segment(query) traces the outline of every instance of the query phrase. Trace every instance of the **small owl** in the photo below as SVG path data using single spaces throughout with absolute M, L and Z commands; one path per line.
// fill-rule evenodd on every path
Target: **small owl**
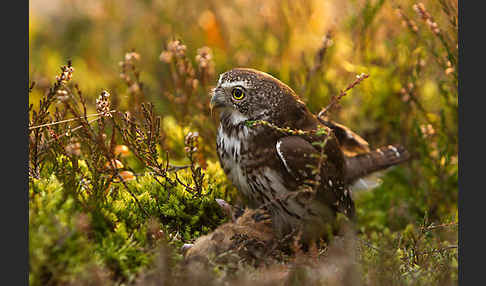
M 264 208 L 271 214 L 274 230 L 281 236 L 300 228 L 304 239 L 313 239 L 322 236 L 327 227 L 335 218 L 337 212 L 343 213 L 350 218 L 354 217 L 355 209 L 350 190 L 351 186 L 371 173 L 405 161 L 410 156 L 402 146 L 392 145 L 371 151 L 367 142 L 346 127 L 331 121 L 319 118 L 312 114 L 292 89 L 271 75 L 253 69 L 236 68 L 222 74 L 213 92 L 210 105 L 213 110 L 220 110 L 220 121 L 216 144 L 219 161 L 227 176 L 247 201 L 249 208 Z M 281 128 L 305 131 L 290 134 Z M 256 121 L 270 123 L 254 125 L 248 124 Z M 315 132 L 322 129 L 326 132 Z

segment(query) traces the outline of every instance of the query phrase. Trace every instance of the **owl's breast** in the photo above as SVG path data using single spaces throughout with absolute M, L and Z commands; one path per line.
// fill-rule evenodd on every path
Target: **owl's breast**
M 246 156 L 242 155 L 247 152 L 248 145 L 247 143 L 250 135 L 246 127 L 241 127 L 241 130 L 237 130 L 232 132 L 226 132 L 221 125 L 218 130 L 217 141 L 217 150 L 220 163 L 226 175 L 237 189 L 245 195 L 247 195 L 249 190 L 248 188 L 247 173 L 245 161 Z

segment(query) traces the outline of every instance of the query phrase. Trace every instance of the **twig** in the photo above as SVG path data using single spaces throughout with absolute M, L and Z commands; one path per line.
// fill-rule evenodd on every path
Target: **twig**
M 323 118 L 324 115 L 332 108 L 339 103 L 340 99 L 347 94 L 347 92 L 359 84 L 365 79 L 369 77 L 369 75 L 364 73 L 360 73 L 362 74 L 356 76 L 356 78 L 346 89 L 342 90 L 338 96 L 333 96 L 331 99 L 329 104 L 323 109 L 319 112 L 318 117 Z
M 291 135 L 328 135 L 330 131 L 329 127 L 324 126 L 321 128 L 317 130 L 310 130 L 308 131 L 292 129 L 288 127 L 283 128 L 276 125 L 270 122 L 263 120 L 248 120 L 244 123 L 249 127 L 253 127 L 261 125 L 269 127 L 279 132 Z
M 403 20 L 409 29 L 412 33 L 417 34 L 418 32 L 418 28 L 416 24 L 413 20 L 406 16 L 401 7 L 402 6 L 398 6 L 397 11 L 398 16 Z
M 437 225 L 433 225 L 426 227 L 422 227 L 421 229 L 424 233 L 424 231 L 428 231 L 440 228 L 444 228 L 452 226 L 456 226 L 459 224 L 456 222 L 452 222 L 452 223 Z
M 441 252 L 448 250 L 457 249 L 458 247 L 458 245 L 451 245 L 444 247 L 436 249 L 435 249 L 428 251 L 418 252 L 417 255 L 431 254 Z
M 75 118 L 63 120 L 55 122 L 48 123 L 40 125 L 29 127 L 29 130 L 31 130 L 43 127 L 51 126 L 64 123 L 70 122 L 82 119 L 89 117 L 98 116 L 103 116 L 106 114 L 104 113 L 95 113 L 97 114 L 93 114 Z M 108 113 L 112 113 L 116 111 L 117 110 L 113 110 Z

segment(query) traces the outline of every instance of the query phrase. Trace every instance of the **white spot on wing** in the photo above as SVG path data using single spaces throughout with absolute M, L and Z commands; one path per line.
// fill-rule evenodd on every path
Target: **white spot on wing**
M 392 150 L 394 152 L 396 157 L 400 157 L 400 153 L 398 151 L 394 146 L 390 145 L 388 148 Z
M 289 173 L 292 173 L 289 167 L 288 166 L 283 154 L 280 149 L 280 148 L 282 141 L 280 140 L 278 140 L 276 145 L 276 149 L 279 156 L 285 167 Z

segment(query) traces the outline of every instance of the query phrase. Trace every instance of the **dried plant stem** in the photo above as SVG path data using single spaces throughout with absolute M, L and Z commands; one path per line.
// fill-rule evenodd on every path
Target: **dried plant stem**
M 67 136 L 67 133 L 62 134 L 57 136 L 55 136 L 57 137 L 46 142 L 46 145 L 44 145 L 42 150 L 43 150 L 49 146 L 47 145 L 65 136 Z M 80 125 L 76 127 L 68 131 L 71 133 L 76 131 L 82 128 L 85 125 Z M 94 118 L 87 122 L 89 125 L 99 119 L 98 118 Z
M 347 89 L 341 90 L 340 94 L 336 96 L 334 95 L 331 99 L 329 104 L 323 109 L 318 113 L 318 117 L 323 119 L 324 115 L 326 115 L 329 110 L 338 104 L 342 97 L 344 97 L 347 93 L 350 90 L 360 83 L 365 79 L 369 77 L 369 75 L 364 73 L 361 74 L 356 76 L 356 79 L 346 88 Z
M 269 127 L 279 132 L 291 135 L 310 135 L 308 136 L 317 135 L 317 136 L 324 135 L 328 135 L 330 131 L 330 129 L 326 127 L 316 130 L 312 130 L 308 131 L 291 129 L 292 128 L 287 127 L 283 128 L 276 125 L 270 122 L 263 120 L 257 120 L 253 121 L 246 121 L 246 125 L 250 127 L 253 127 L 261 125 Z
M 31 130 L 44 127 L 51 126 L 64 123 L 75 121 L 85 118 L 90 117 L 97 116 L 97 117 L 106 115 L 103 113 L 95 113 L 97 114 L 92 114 L 81 117 L 74 118 L 70 119 L 63 120 L 55 122 L 48 123 L 36 126 L 29 127 L 29 130 Z M 110 113 L 116 112 L 116 110 L 111 110 Z
M 433 225 L 426 227 L 422 227 L 421 230 L 425 232 L 428 231 L 441 228 L 444 228 L 456 226 L 459 224 L 457 222 L 453 222 L 451 223 L 437 225 Z

